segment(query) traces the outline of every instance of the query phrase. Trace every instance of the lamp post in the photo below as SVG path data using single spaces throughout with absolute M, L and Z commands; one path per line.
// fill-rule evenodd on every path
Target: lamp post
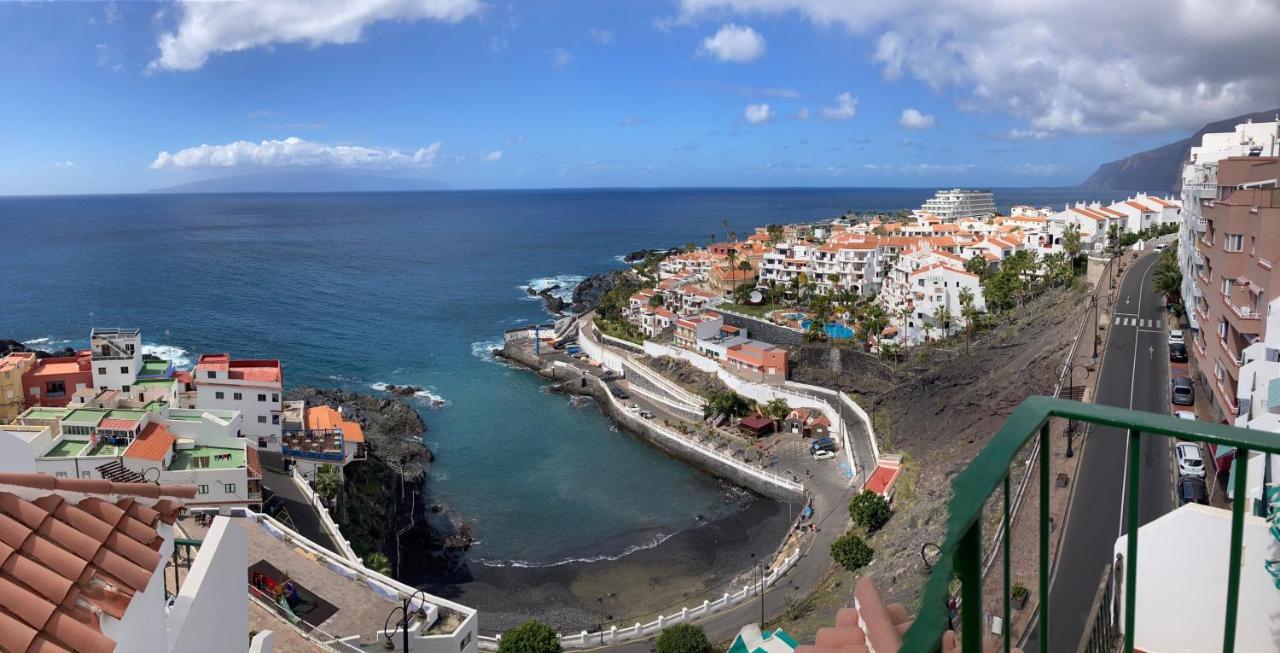
M 426 594 L 421 590 L 417 590 L 413 593 L 408 595 L 401 595 L 401 605 L 392 608 L 384 623 L 383 635 L 390 642 L 392 632 L 390 624 L 397 611 L 401 611 L 402 619 L 398 624 L 402 627 L 402 651 L 410 651 L 409 632 L 410 616 L 416 613 L 409 611 L 414 599 L 418 599 L 419 607 L 416 614 L 425 618 L 425 610 L 422 606 L 426 604 Z
M 1069 419 L 1066 433 L 1067 447 L 1065 455 L 1068 459 L 1074 457 L 1073 444 L 1073 438 L 1075 423 L 1075 419 Z M 1074 361 L 1070 361 L 1065 364 L 1068 380 L 1068 389 L 1074 389 L 1074 371 L 1077 366 Z
M 760 624 L 762 630 L 764 629 L 765 621 L 765 565 L 763 560 L 756 560 L 755 567 L 760 571 L 759 590 L 761 615 Z M 751 558 L 755 559 L 755 554 L 751 553 Z
M 1094 318 L 1092 326 L 1090 330 L 1093 343 L 1093 351 L 1091 361 L 1091 365 L 1096 367 L 1098 355 L 1098 324 L 1099 320 L 1098 307 L 1098 298 L 1096 293 L 1092 293 L 1089 298 L 1089 307 L 1092 309 Z
M 603 603 L 606 598 L 612 598 L 616 595 L 611 592 L 597 598 L 598 606 L 598 610 L 600 617 L 599 627 L 600 635 L 600 643 L 602 647 L 604 644 L 604 629 L 606 617 Z M 612 620 L 612 615 L 607 615 L 607 620 Z

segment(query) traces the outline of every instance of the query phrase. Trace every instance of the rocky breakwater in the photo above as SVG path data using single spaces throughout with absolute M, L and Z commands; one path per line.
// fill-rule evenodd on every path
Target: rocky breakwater
M 393 574 L 401 581 L 413 584 L 434 577 L 451 575 L 466 564 L 463 555 L 472 542 L 467 527 L 456 528 L 431 501 L 425 490 L 424 479 L 434 456 L 422 440 L 427 428 L 420 416 L 410 405 L 398 398 L 383 398 L 332 389 L 301 387 L 286 392 L 287 400 L 304 400 L 310 405 L 327 405 L 340 410 L 345 419 L 360 423 L 366 440 L 368 458 L 351 462 L 343 468 L 344 484 L 333 515 L 343 534 L 362 558 L 378 551 L 387 556 Z

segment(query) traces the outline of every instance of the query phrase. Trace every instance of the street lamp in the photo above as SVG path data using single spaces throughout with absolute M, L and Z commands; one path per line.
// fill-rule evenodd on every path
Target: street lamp
M 611 620 L 613 619 L 612 615 L 605 615 L 603 602 L 607 598 L 614 598 L 616 594 L 611 592 L 597 598 L 598 606 L 598 610 L 600 618 L 599 624 L 600 638 L 600 643 L 602 647 L 604 644 L 604 628 L 606 619 Z
M 1067 427 L 1066 436 L 1067 442 L 1066 457 L 1071 459 L 1074 455 L 1073 446 L 1073 438 L 1075 423 L 1075 419 L 1069 419 Z M 1074 390 L 1074 371 L 1078 365 L 1073 361 L 1069 361 L 1064 364 L 1068 377 L 1068 384 L 1067 389 Z
M 1092 293 L 1089 298 L 1089 306 L 1092 310 L 1094 319 L 1090 330 L 1093 343 L 1093 352 L 1091 360 L 1091 366 L 1096 366 L 1098 355 L 1098 324 L 1099 320 L 1098 309 L 1098 298 L 1096 293 Z
M 392 630 L 390 625 L 397 611 L 401 612 L 402 620 L 396 624 L 402 627 L 402 635 L 403 651 L 409 651 L 409 631 L 410 617 L 415 614 L 420 617 L 425 618 L 426 614 L 425 606 L 426 602 L 426 594 L 421 590 L 417 590 L 413 593 L 408 595 L 401 595 L 402 605 L 392 608 L 384 623 L 383 634 L 390 647 Z M 419 608 L 411 613 L 410 608 L 415 599 L 418 599 Z
M 756 568 L 760 573 L 759 590 L 761 614 L 760 625 L 763 631 L 765 624 L 765 565 L 762 559 L 755 563 Z M 749 555 L 753 560 L 757 556 L 753 553 Z

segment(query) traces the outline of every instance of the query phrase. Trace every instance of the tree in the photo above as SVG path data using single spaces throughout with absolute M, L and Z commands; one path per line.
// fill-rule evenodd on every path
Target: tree
M 1156 263 L 1153 272 L 1153 286 L 1156 291 L 1168 297 L 1179 295 L 1182 287 L 1182 276 L 1174 250 L 1167 250 L 1161 254 Z
M 976 330 L 979 318 L 979 312 L 975 306 L 973 292 L 967 288 L 961 288 L 959 292 L 959 299 L 961 306 L 961 316 L 965 323 L 966 341 L 966 353 L 968 353 L 972 338 Z
M 541 622 L 531 619 L 503 634 L 500 640 L 498 649 L 499 653 L 559 653 L 560 645 L 556 632 L 549 626 Z
M 731 224 L 730 220 L 726 218 L 727 219 L 723 219 L 721 225 L 725 229 L 726 235 L 726 239 L 728 239 L 729 231 Z
M 1106 233 L 1108 241 L 1108 246 L 1113 256 L 1120 254 L 1122 246 L 1121 240 L 1123 232 L 1119 224 L 1111 224 Z
M 655 653 L 710 653 L 713 649 L 711 644 L 702 628 L 693 624 L 684 623 L 666 628 L 662 631 L 656 642 Z
M 1078 226 L 1073 223 L 1068 225 L 1063 234 L 1062 239 L 1062 245 L 1063 249 L 1074 264 L 1081 251 L 1082 244 Z
M 769 243 L 772 245 L 776 244 L 782 240 L 783 236 L 783 229 L 782 225 L 776 224 L 771 224 L 766 227 L 766 231 L 769 237 Z
M 776 429 L 777 422 L 787 417 L 790 413 L 791 409 L 787 401 L 783 398 L 778 397 L 771 400 L 762 406 L 762 412 L 767 416 L 774 420 Z
M 752 266 L 750 262 L 744 259 L 738 263 L 738 268 L 744 271 L 748 271 L 752 270 Z
M 342 489 L 342 481 L 341 474 L 336 467 L 329 465 L 324 465 L 317 471 L 315 483 L 317 492 L 322 496 L 331 502 L 336 500 Z
M 874 556 L 874 551 L 857 534 L 850 532 L 842 536 L 833 542 L 830 548 L 831 557 L 836 562 L 849 571 L 857 571 L 871 562 Z
M 377 573 L 387 576 L 391 576 L 391 566 L 389 560 L 386 555 L 380 552 L 374 552 L 365 556 L 363 561 L 365 567 Z
M 883 527 L 890 517 L 892 512 L 888 502 L 885 498 L 878 494 L 869 490 L 865 490 L 851 500 L 848 508 L 850 516 L 854 523 L 866 529 L 868 533 L 872 533 Z
M 941 327 L 943 340 L 949 336 L 950 324 L 953 318 L 951 309 L 946 304 L 936 309 L 933 316 L 935 324 Z
M 752 401 L 734 392 L 714 392 L 710 394 L 704 407 L 704 418 L 708 418 L 718 414 L 723 414 L 733 417 L 738 417 L 747 415 L 754 405 Z
M 664 305 L 665 299 L 662 293 L 654 293 L 648 301 L 648 305 L 655 308 Z
M 882 237 L 890 235 L 888 231 L 883 225 L 878 225 L 871 230 L 871 234 Z
M 965 262 L 964 266 L 966 271 L 977 276 L 981 277 L 985 276 L 988 270 L 988 263 L 985 257 L 979 254 L 976 254 Z

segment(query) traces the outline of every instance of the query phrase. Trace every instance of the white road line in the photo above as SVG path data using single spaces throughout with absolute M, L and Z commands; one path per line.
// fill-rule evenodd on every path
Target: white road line
M 1126 498 L 1127 494 L 1126 487 L 1128 482 L 1127 478 L 1129 455 L 1129 442 L 1126 434 L 1125 442 L 1122 480 L 1119 517 L 1117 528 L 1117 538 L 1121 535 L 1124 523 Z M 1136 382 L 1136 364 L 1138 359 L 1137 334 L 1135 334 L 1135 342 L 1132 367 L 1131 368 L 1131 388 L 1128 409 L 1133 410 L 1133 399 Z M 1153 258 L 1140 281 L 1139 292 L 1138 312 L 1141 313 L 1143 294 L 1142 290 L 1145 286 L 1146 279 L 1154 263 Z
M 1163 334 L 1164 332 L 1163 330 L 1147 329 L 1139 329 L 1138 331 L 1141 333 L 1148 333 Z

